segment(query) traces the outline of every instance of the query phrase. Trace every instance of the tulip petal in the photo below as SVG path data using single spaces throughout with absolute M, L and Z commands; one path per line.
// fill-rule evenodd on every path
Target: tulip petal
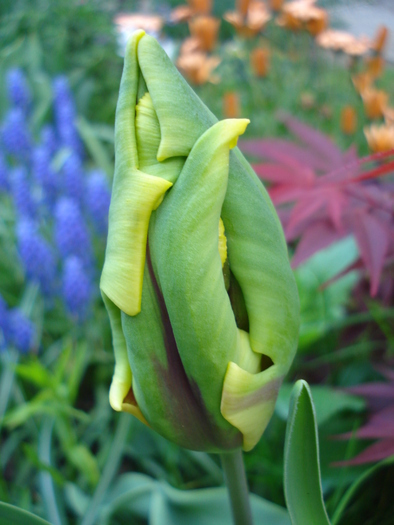
M 242 290 L 249 321 L 250 342 L 253 351 L 268 356 L 273 362 L 288 369 L 296 351 L 299 322 L 299 302 L 296 284 L 288 259 L 287 250 L 279 220 L 263 187 L 244 158 L 236 151 L 231 153 L 228 186 L 221 214 L 226 232 L 230 268 Z
M 256 445 L 265 429 L 273 413 L 278 393 L 284 374 L 279 367 L 273 366 L 257 374 L 253 374 L 245 370 L 235 363 L 230 361 L 225 377 L 221 405 L 221 411 L 226 420 L 243 433 L 243 447 L 245 451 L 249 451 Z
M 146 34 L 140 41 L 138 47 L 138 61 L 159 120 L 161 132 L 161 141 L 158 153 L 157 160 L 161 161 L 170 157 L 187 156 L 198 138 L 211 126 L 216 122 L 216 118 L 194 92 L 179 72 L 156 40 Z
M 126 343 L 121 324 L 121 312 L 103 292 L 102 296 L 109 315 L 113 340 L 113 344 L 115 357 L 115 368 L 111 384 L 109 398 L 111 407 L 117 411 L 127 411 L 142 421 L 147 424 L 145 419 L 136 403 L 127 403 L 126 401 L 132 385 L 132 374 L 128 359 Z
M 185 161 L 185 157 L 173 157 L 160 162 L 157 159 L 158 150 L 160 145 L 161 137 L 160 125 L 150 94 L 146 93 L 139 101 L 136 107 L 136 127 L 137 145 L 140 169 L 146 173 L 163 178 L 173 183 L 177 180 Z
M 228 295 L 224 285 L 221 260 L 218 247 L 219 237 L 218 225 L 223 201 L 226 193 L 228 173 L 229 147 L 234 145 L 234 138 L 244 132 L 248 121 L 244 119 L 236 120 L 219 121 L 200 137 L 193 148 L 176 183 L 156 212 L 150 228 L 150 244 L 153 267 L 163 294 L 183 365 L 190 382 L 198 386 L 201 398 L 212 420 L 223 428 L 228 428 L 220 412 L 220 405 L 223 381 L 228 362 L 237 360 L 240 352 L 238 331 Z
M 159 206 L 166 191 L 171 187 L 172 183 L 164 179 L 146 174 L 136 169 L 123 173 L 117 172 L 113 187 L 109 216 L 109 229 L 105 260 L 100 285 L 101 290 L 124 312 L 130 315 L 137 315 L 141 309 L 141 299 L 143 275 L 145 260 L 147 235 L 151 213 Z

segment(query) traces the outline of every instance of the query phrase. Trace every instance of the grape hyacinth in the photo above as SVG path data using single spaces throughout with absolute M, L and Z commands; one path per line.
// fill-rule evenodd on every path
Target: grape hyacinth
M 35 336 L 35 327 L 31 320 L 27 318 L 19 308 L 14 308 L 8 312 L 9 330 L 9 341 L 20 353 L 26 353 L 33 349 Z
M 87 211 L 97 232 L 104 235 L 107 231 L 108 223 L 108 214 L 111 194 L 109 188 L 106 176 L 102 171 L 97 170 L 90 173 L 87 182 L 85 201 Z
M 38 284 L 45 309 L 52 309 L 55 297 L 61 299 L 71 316 L 79 322 L 85 320 L 94 294 L 94 289 L 98 287 L 92 233 L 103 239 L 107 229 L 107 220 L 110 198 L 110 191 L 105 174 L 97 170 L 87 176 L 83 162 L 83 146 L 76 124 L 77 114 L 73 96 L 67 78 L 59 75 L 53 82 L 53 108 L 54 122 L 42 126 L 38 142 L 33 141 L 28 124 L 34 101 L 22 69 L 15 68 L 8 71 L 6 85 L 10 106 L 0 126 L 0 198 L 3 192 L 11 197 L 15 214 L 15 234 L 20 264 L 24 271 L 26 285 L 30 282 Z M 0 294 L 0 348 L 6 344 L 17 347 L 20 352 L 26 352 L 33 348 L 35 339 L 34 325 L 19 308 L 10 309 Z M 102 245 L 94 237 L 96 251 Z
M 30 182 L 28 178 L 27 170 L 23 166 L 18 166 L 11 171 L 11 193 L 13 197 L 14 204 L 18 214 L 21 217 L 29 217 L 34 218 L 36 214 L 36 203 L 32 194 Z
M 69 197 L 75 200 L 76 202 L 81 203 L 83 197 L 84 189 L 84 176 L 82 163 L 79 157 L 73 152 L 65 161 L 63 166 L 64 188 L 64 193 Z
M 80 320 L 83 320 L 86 316 L 92 295 L 92 286 L 88 275 L 85 270 L 83 262 L 79 257 L 71 256 L 66 259 L 64 264 L 62 284 L 62 291 L 66 307 L 69 313 Z
M 77 203 L 73 200 L 67 197 L 63 197 L 58 202 L 55 209 L 55 239 L 60 255 L 64 258 L 71 255 L 79 256 L 86 264 L 90 264 L 92 257 L 92 250 L 90 238 L 83 216 Z
M 66 147 L 74 151 L 77 155 L 82 156 L 82 144 L 77 130 L 75 125 L 76 115 L 76 111 L 72 95 L 67 78 L 64 76 L 58 76 L 53 83 L 54 101 L 54 109 L 56 128 L 62 146 Z
M 7 306 L 2 296 L 0 294 L 0 349 L 2 349 L 7 338 L 9 332 L 8 311 Z
M 6 191 L 9 189 L 8 174 L 8 168 L 2 152 L 0 150 L 0 191 Z
M 44 294 L 50 296 L 53 292 L 56 271 L 55 258 L 52 250 L 50 246 L 41 236 L 38 232 L 35 224 L 30 219 L 22 219 L 17 226 L 18 251 L 26 274 L 29 279 L 38 282 Z
M 19 68 L 13 68 L 8 70 L 6 78 L 8 95 L 9 100 L 13 106 L 18 107 L 26 114 L 31 101 L 31 95 L 29 87 L 25 76 L 23 71 Z
M 2 128 L 2 141 L 6 152 L 13 156 L 17 159 L 23 161 L 27 161 L 30 155 L 31 143 L 31 139 L 24 114 L 21 108 L 16 107 L 10 109 L 7 113 L 4 120 Z
M 52 125 L 47 124 L 42 128 L 40 136 L 41 140 L 41 146 L 46 149 L 49 153 L 51 159 L 53 157 L 58 147 L 55 129 Z
M 33 176 L 42 191 L 42 199 L 44 204 L 52 211 L 56 198 L 58 190 L 58 177 L 51 167 L 51 153 L 48 147 L 44 145 L 39 145 L 34 148 L 32 152 L 32 170 Z

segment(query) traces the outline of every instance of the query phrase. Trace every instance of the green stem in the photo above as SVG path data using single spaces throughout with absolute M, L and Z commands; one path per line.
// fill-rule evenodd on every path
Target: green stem
M 249 494 L 244 466 L 242 453 L 241 449 L 234 452 L 221 454 L 221 459 L 225 481 L 228 491 L 232 510 L 234 525 L 253 525 L 252 515 L 249 498 Z

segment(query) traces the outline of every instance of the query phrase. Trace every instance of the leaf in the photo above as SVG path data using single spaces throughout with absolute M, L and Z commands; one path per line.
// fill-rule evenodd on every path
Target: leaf
M 6 503 L 0 502 L 0 523 L 6 525 L 52 525 L 46 521 L 31 513 L 14 506 L 10 505 Z
M 116 515 L 128 515 L 148 518 L 150 525 L 210 525 L 227 525 L 232 522 L 230 505 L 226 488 L 222 487 L 192 490 L 178 490 L 163 482 L 158 482 L 145 475 L 133 473 L 122 475 L 113 490 L 113 494 L 100 517 L 100 525 L 113 523 Z M 262 498 L 252 494 L 250 498 L 253 516 L 256 524 L 261 523 L 268 523 L 272 525 L 291 525 L 285 509 Z
M 300 241 L 297 246 L 296 250 L 291 262 L 293 268 L 295 268 L 308 259 L 317 252 L 329 246 L 344 237 L 344 233 L 338 232 L 328 220 L 321 220 L 310 225 L 305 231 Z
M 97 165 L 110 176 L 112 176 L 114 168 L 111 160 L 105 146 L 101 142 L 96 133 L 94 128 L 87 120 L 82 117 L 78 117 L 76 124 L 77 128 L 86 147 Z
M 289 167 L 298 167 L 301 163 L 305 169 L 309 169 L 322 170 L 327 171 L 326 163 L 312 150 L 308 150 L 293 143 L 287 140 L 279 139 L 265 139 L 261 140 L 247 140 L 249 141 L 240 140 L 239 144 L 242 152 L 259 157 L 263 157 L 280 162 Z
M 316 418 L 318 426 L 322 425 L 331 418 L 341 412 L 346 410 L 350 411 L 359 412 L 365 408 L 365 402 L 360 398 L 346 393 L 342 391 L 325 386 L 318 385 L 310 387 L 316 411 Z M 289 405 L 292 389 L 292 384 L 283 384 L 280 390 L 275 410 L 278 416 L 285 420 L 288 418 L 289 410 Z
M 394 435 L 394 405 L 392 405 L 382 410 L 372 416 L 367 423 L 358 429 L 355 433 L 351 432 L 346 433 L 336 436 L 337 439 L 349 439 L 352 437 L 356 437 L 359 439 L 369 439 L 392 438 Z
M 160 503 L 161 510 L 165 510 L 165 518 L 158 513 L 155 521 L 152 520 L 152 525 L 183 525 L 186 523 L 189 525 L 227 525 L 232 522 L 230 507 L 227 491 L 224 487 L 188 491 L 175 489 L 164 483 L 160 483 L 159 489 L 162 495 L 162 499 Z M 271 525 L 291 525 L 286 510 L 279 506 L 267 501 L 262 498 L 252 494 L 250 497 L 253 519 L 256 524 L 268 523 Z
M 394 438 L 389 439 L 383 439 L 376 442 L 368 447 L 359 454 L 353 458 L 349 460 L 337 462 L 333 463 L 332 466 L 348 466 L 361 465 L 367 463 L 376 462 L 387 458 L 394 455 Z
M 336 525 L 340 520 L 346 508 L 352 499 L 354 499 L 357 492 L 367 480 L 370 482 L 369 478 L 381 469 L 385 467 L 389 467 L 394 464 L 394 456 L 390 457 L 373 466 L 366 471 L 361 474 L 348 489 L 342 498 L 335 510 L 334 514 L 332 518 L 332 525 Z
M 312 149 L 320 153 L 323 158 L 327 160 L 327 167 L 331 167 L 340 166 L 343 161 L 343 157 L 342 153 L 332 140 L 322 133 L 311 127 L 310 127 L 288 115 L 282 115 L 280 119 L 284 122 L 287 127 L 295 134 L 307 145 Z
M 284 465 L 284 479 L 285 497 L 291 520 L 293 525 L 330 525 L 325 507 L 322 492 L 320 473 L 318 436 L 315 412 L 311 393 L 308 385 L 305 381 L 301 380 L 294 385 L 290 405 L 290 412 L 286 430 Z
M 375 296 L 378 290 L 379 282 L 389 244 L 389 240 L 387 231 L 385 225 L 370 214 L 362 214 L 360 211 L 355 218 L 354 225 L 354 232 L 360 250 L 361 256 L 367 269 L 369 270 L 371 283 L 370 290 L 371 296 Z

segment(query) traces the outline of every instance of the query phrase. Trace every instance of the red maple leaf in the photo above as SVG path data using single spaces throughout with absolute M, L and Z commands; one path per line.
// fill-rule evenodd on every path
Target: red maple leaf
M 349 460 L 333 463 L 333 466 L 337 466 L 358 465 L 382 460 L 394 454 L 394 370 L 383 366 L 375 367 L 389 382 L 382 382 L 368 383 L 346 388 L 347 392 L 364 397 L 369 408 L 369 417 L 367 421 L 363 426 L 359 428 L 355 434 L 351 432 L 335 436 L 336 439 L 349 439 L 353 437 L 360 439 L 376 439 L 377 441 L 368 447 L 355 457 Z
M 282 221 L 288 242 L 298 240 L 292 262 L 294 268 L 321 249 L 346 236 L 353 235 L 359 248 L 360 258 L 350 269 L 361 268 L 369 275 L 371 296 L 377 295 L 383 270 L 394 262 L 394 184 L 387 175 L 394 172 L 394 150 L 358 159 L 354 147 L 344 153 L 325 135 L 291 117 L 282 114 L 281 120 L 300 139 L 298 144 L 284 140 L 267 139 L 243 141 L 239 145 L 244 152 L 260 159 L 259 163 L 253 165 L 258 176 L 268 184 L 269 193 Z M 366 163 L 375 163 L 367 172 L 362 169 Z

